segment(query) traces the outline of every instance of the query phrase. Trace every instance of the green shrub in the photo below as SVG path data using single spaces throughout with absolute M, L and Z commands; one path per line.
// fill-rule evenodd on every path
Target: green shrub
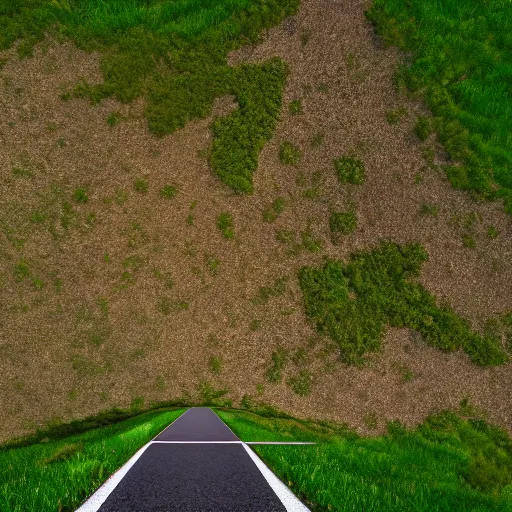
M 419 331 L 428 344 L 446 351 L 454 351 L 460 348 L 466 352 L 474 363 L 481 365 L 496 365 L 507 361 L 507 355 L 497 338 L 472 331 L 467 322 L 445 306 L 438 306 L 433 296 L 421 285 L 413 280 L 419 273 L 422 264 L 427 258 L 426 252 L 418 245 L 401 246 L 385 241 L 375 250 L 354 254 L 346 265 L 338 261 L 330 261 L 319 269 L 304 267 L 299 271 L 299 280 L 304 296 L 306 314 L 316 325 L 319 332 L 332 338 L 339 346 L 342 359 L 348 363 L 362 363 L 365 353 L 379 350 L 386 325 L 402 328 L 406 327 Z
M 297 165 L 301 157 L 300 151 L 298 147 L 290 142 L 286 141 L 281 144 L 280 149 L 279 155 L 280 161 L 284 164 L 293 166 Z
M 220 214 L 217 218 L 217 226 L 218 228 L 226 239 L 231 240 L 234 238 L 233 220 L 231 214 L 225 212 Z
M 118 125 L 122 117 L 120 112 L 116 111 L 114 111 L 108 116 L 107 121 L 108 125 L 113 128 L 114 127 Z
M 329 219 L 329 224 L 331 232 L 334 233 L 350 234 L 356 229 L 357 221 L 356 215 L 352 210 L 347 212 L 333 212 Z
M 359 160 L 349 157 L 343 157 L 335 160 L 334 164 L 337 174 L 338 179 L 340 183 L 361 184 L 364 182 L 365 176 L 365 168 L 363 163 Z
M 311 373 L 307 370 L 301 370 L 298 374 L 289 378 L 287 382 L 290 386 L 294 392 L 300 396 L 306 396 L 311 393 L 312 381 L 313 378 Z

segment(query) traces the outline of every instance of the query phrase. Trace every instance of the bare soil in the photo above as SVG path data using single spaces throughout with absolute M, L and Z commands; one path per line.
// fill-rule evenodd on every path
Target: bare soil
M 421 242 L 431 256 L 420 277 L 425 287 L 480 329 L 488 318 L 512 309 L 512 222 L 499 203 L 475 202 L 469 195 L 452 189 L 443 175 L 426 165 L 424 147 L 413 135 L 415 115 L 423 109 L 395 92 L 391 75 L 400 57 L 395 50 L 381 47 L 364 15 L 365 1 L 303 0 L 299 14 L 267 33 L 259 46 L 244 48 L 230 57 L 233 65 L 281 56 L 291 66 L 282 115 L 272 140 L 264 148 L 255 177 L 255 194 L 249 197 L 234 196 L 208 169 L 211 119 L 230 108 L 229 99 L 220 100 L 211 118 L 193 122 L 172 136 L 157 140 L 147 131 L 143 100 L 126 106 L 109 99 L 94 107 L 86 100 L 63 101 L 59 95 L 82 79 L 101 83 L 98 56 L 80 52 L 71 45 L 44 41 L 32 58 L 19 61 L 12 50 L 0 76 L 0 378 L 1 404 L 0 440 L 21 435 L 48 421 L 80 418 L 114 406 L 126 407 L 138 396 L 149 402 L 196 395 L 198 383 L 208 381 L 217 388 L 226 387 L 236 404 L 247 393 L 298 416 L 343 421 L 364 433 L 380 430 L 386 420 L 397 418 L 412 426 L 432 412 L 457 405 L 465 396 L 493 421 L 512 431 L 512 366 L 476 368 L 463 353 L 446 354 L 427 346 L 413 331 L 389 329 L 382 353 L 373 355 L 364 368 L 347 367 L 338 360 L 336 345 L 318 336 L 305 317 L 295 274 L 302 265 L 321 264 L 325 257 L 346 259 L 352 251 L 374 247 L 383 237 L 402 243 Z M 362 186 L 339 186 L 332 161 L 348 153 L 365 161 L 367 180 Z M 289 361 L 280 384 L 267 383 L 265 373 L 278 346 L 290 351 L 305 348 L 309 357 L 299 365 Z M 357 232 L 332 243 L 328 223 L 330 211 L 354 208 L 358 218 Z M 276 240 L 276 231 L 309 232 L 324 245 L 321 251 L 293 250 L 294 246 Z M 305 367 L 315 376 L 310 396 L 297 396 L 286 382 Z M 286 292 L 259 306 L 252 301 L 261 286 L 271 286 L 279 277 L 287 277 Z M 288 140 L 299 146 L 303 157 L 296 168 L 279 163 L 279 145 Z M 232 213 L 236 239 L 225 240 L 215 225 L 219 212 Z M 262 213 L 278 196 L 286 199 L 286 211 L 274 222 L 264 222 Z M 386 112 L 403 107 L 408 113 L 396 126 L 387 123 Z M 88 202 L 74 202 L 71 195 L 77 187 L 88 187 Z M 161 198 L 158 191 L 168 183 L 179 189 L 173 199 Z M 438 205 L 438 217 L 419 215 L 422 204 Z M 304 114 L 291 115 L 287 104 L 300 98 Z M 220 375 L 208 367 L 211 356 L 223 359 Z M 121 123 L 111 128 L 106 120 L 113 111 L 121 112 Z M 147 193 L 136 192 L 134 181 L 143 178 L 149 183 Z M 462 245 L 465 233 L 475 238 L 475 249 Z M 496 240 L 486 236 L 490 225 L 499 231 Z M 24 278 L 18 263 L 25 262 L 30 272 Z M 13 175 L 13 169 L 29 170 L 30 176 Z M 323 135 L 322 144 L 311 145 L 318 133 Z

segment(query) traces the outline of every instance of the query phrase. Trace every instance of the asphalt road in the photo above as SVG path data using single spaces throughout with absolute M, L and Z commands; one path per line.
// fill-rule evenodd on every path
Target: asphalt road
M 239 440 L 214 412 L 207 408 L 193 408 L 186 412 L 158 436 L 146 450 L 103 503 L 98 510 L 104 512 L 286 512 L 286 509 L 241 443 L 228 443 Z

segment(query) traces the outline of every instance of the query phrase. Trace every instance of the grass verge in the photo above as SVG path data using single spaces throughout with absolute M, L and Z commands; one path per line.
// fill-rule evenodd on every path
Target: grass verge
M 0 451 L 0 510 L 8 512 L 35 512 L 72 511 L 140 448 L 181 414 L 185 409 L 152 411 L 115 424 L 86 431 L 76 435 L 59 439 L 41 438 L 39 443 Z
M 314 511 L 354 511 L 381 512 L 412 511 L 433 512 L 461 510 L 474 511 L 512 511 L 512 442 L 509 435 L 477 418 L 464 418 L 452 412 L 445 411 L 430 417 L 414 430 L 407 429 L 397 422 L 389 422 L 386 435 L 367 438 L 361 437 L 342 426 L 283 418 L 270 418 L 247 412 L 217 411 L 219 415 L 243 441 L 317 441 L 317 446 L 253 446 L 253 448 L 287 485 Z

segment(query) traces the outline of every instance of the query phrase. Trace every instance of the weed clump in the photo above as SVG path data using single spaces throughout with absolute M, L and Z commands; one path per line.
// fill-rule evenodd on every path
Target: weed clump
M 365 168 L 363 163 L 359 160 L 349 157 L 343 157 L 335 160 L 334 165 L 339 182 L 342 183 L 356 184 L 358 185 L 363 183 L 365 178 Z
M 88 200 L 88 192 L 87 188 L 83 187 L 82 187 L 75 189 L 72 196 L 73 200 L 78 203 L 86 203 Z
M 272 353 L 272 364 L 267 370 L 265 375 L 268 381 L 272 383 L 276 383 L 282 381 L 282 371 L 285 365 L 287 358 L 287 354 L 285 350 L 280 348 Z
M 173 185 L 165 185 L 160 191 L 159 193 L 162 198 L 166 199 L 170 199 L 174 198 L 177 192 L 177 187 Z
M 217 226 L 218 228 L 226 239 L 231 240 L 234 238 L 233 220 L 231 214 L 227 213 L 221 213 L 217 218 Z
M 145 178 L 139 178 L 134 181 L 134 190 L 140 194 L 144 194 L 148 192 L 149 188 L 149 184 L 147 179 Z
M 291 101 L 289 105 L 289 112 L 293 115 L 299 115 L 303 113 L 302 104 L 301 100 L 297 99 L 292 101 Z
M 347 235 L 355 231 L 357 223 L 357 219 L 355 214 L 352 210 L 347 212 L 333 212 L 329 219 L 329 223 L 330 229 L 333 234 L 338 233 L 346 234 Z
M 464 350 L 476 365 L 497 365 L 506 361 L 508 356 L 497 338 L 472 331 L 468 323 L 446 306 L 438 306 L 433 296 L 421 285 L 413 280 L 419 273 L 421 266 L 427 259 L 427 254 L 420 245 L 401 246 L 386 241 L 373 251 L 355 253 L 347 264 L 337 261 L 330 261 L 320 268 L 303 267 L 299 272 L 299 280 L 304 296 L 306 314 L 316 325 L 319 332 L 329 336 L 339 344 L 341 358 L 348 363 L 358 364 L 363 361 L 365 353 L 379 350 L 386 325 L 402 328 L 407 327 L 419 331 L 428 344 L 446 351 Z
M 281 162 L 286 165 L 290 165 L 294 166 L 297 165 L 301 157 L 299 148 L 290 142 L 286 141 L 281 144 L 280 148 L 279 157 Z
M 283 213 L 286 205 L 285 199 L 281 197 L 277 197 L 263 212 L 263 219 L 267 222 L 273 222 L 277 219 L 279 215 Z

